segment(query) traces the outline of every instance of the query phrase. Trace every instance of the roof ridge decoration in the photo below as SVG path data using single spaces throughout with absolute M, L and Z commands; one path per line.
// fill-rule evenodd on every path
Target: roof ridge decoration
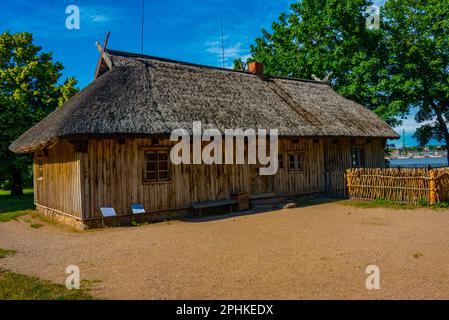
M 107 71 L 106 69 L 112 70 L 112 64 L 108 56 L 106 55 L 105 54 L 106 48 L 110 34 L 110 32 L 108 31 L 103 42 L 103 46 L 102 46 L 97 42 L 96 41 L 96 46 L 98 50 L 100 53 L 99 60 L 98 60 L 94 76 L 94 80 L 96 79 L 105 72 Z

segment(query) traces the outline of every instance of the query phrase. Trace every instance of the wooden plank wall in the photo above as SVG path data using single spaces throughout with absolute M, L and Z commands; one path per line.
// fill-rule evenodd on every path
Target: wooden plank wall
M 125 144 L 120 144 L 115 140 L 90 140 L 88 153 L 84 155 L 83 168 L 84 200 L 85 218 L 97 217 L 99 208 L 103 206 L 113 206 L 119 214 L 129 214 L 129 206 L 133 203 L 142 203 L 147 211 L 155 210 L 178 209 L 189 207 L 192 202 L 198 201 L 229 198 L 230 192 L 241 190 L 249 190 L 250 182 L 246 173 L 248 169 L 248 165 L 171 165 L 171 181 L 151 184 L 143 184 L 143 174 L 144 152 L 141 148 L 151 146 L 168 147 L 173 143 L 168 140 L 161 140 L 161 143 L 152 144 L 150 139 L 127 139 Z
M 327 195 L 334 197 L 346 197 L 346 182 L 345 175 L 346 169 L 351 168 L 351 154 L 350 150 L 352 145 L 363 146 L 365 149 L 365 167 L 370 168 L 382 168 L 385 166 L 384 153 L 384 139 L 325 139 L 325 154 L 324 158 L 325 164 L 324 170 L 325 174 L 325 187 Z
M 81 154 L 75 153 L 72 145 L 65 141 L 61 141 L 48 151 L 47 156 L 42 150 L 35 153 L 33 168 L 34 177 L 35 199 L 36 204 L 59 211 L 78 218 L 82 218 L 82 214 L 81 197 L 82 199 L 80 173 L 80 160 Z M 43 161 L 43 179 L 38 181 L 38 157 L 41 157 Z
M 370 143 L 364 143 L 364 144 L 366 148 L 366 167 L 369 168 L 384 168 L 385 166 L 385 140 L 383 139 L 372 139 Z M 364 140 L 361 140 L 360 143 L 364 142 Z
M 117 140 L 107 139 L 89 141 L 88 153 L 82 155 L 83 207 L 85 211 L 85 218 L 91 218 L 98 217 L 100 206 L 112 206 L 121 214 L 128 214 L 130 203 L 143 203 L 146 210 L 158 210 L 188 208 L 192 202 L 199 201 L 224 199 L 229 198 L 232 192 L 245 191 L 251 195 L 250 165 L 187 165 L 171 166 L 171 182 L 147 184 L 143 184 L 142 167 L 144 160 L 142 147 L 155 146 L 150 139 L 127 139 L 125 143 L 119 144 Z M 280 152 L 293 151 L 305 151 L 305 171 L 289 173 L 287 167 L 287 156 L 284 161 L 285 165 L 284 169 L 279 170 L 274 179 L 274 189 L 277 194 L 288 195 L 313 192 L 324 192 L 323 155 L 323 142 L 313 143 L 312 139 L 299 139 L 298 143 L 286 140 L 280 140 Z M 167 140 L 161 140 L 156 147 L 169 147 L 171 142 Z
M 289 140 L 283 139 L 279 141 L 279 151 L 282 155 L 284 160 L 284 167 L 279 169 L 274 178 L 274 191 L 279 195 L 293 195 L 325 191 L 324 158 L 323 140 L 319 139 L 316 143 L 311 139 L 303 139 Z M 288 171 L 288 153 L 298 151 L 302 152 L 303 167 L 303 171 Z
M 143 203 L 146 210 L 150 211 L 187 208 L 194 201 L 215 200 L 229 198 L 232 192 L 245 191 L 251 195 L 251 166 L 247 164 L 239 165 L 171 165 L 171 182 L 143 184 L 144 147 L 170 147 L 173 143 L 168 140 L 146 139 L 127 139 L 122 141 L 111 139 L 89 140 L 88 153 L 75 153 L 71 144 L 62 141 L 49 151 L 45 161 L 45 176 L 43 182 L 35 181 L 36 191 L 36 202 L 44 206 L 86 219 L 99 217 L 99 207 L 113 206 L 119 214 L 124 215 L 130 212 L 129 206 L 133 203 Z M 345 191 L 344 171 L 351 166 L 350 155 L 350 145 L 355 142 L 348 139 L 339 139 L 333 144 L 330 139 L 299 139 L 293 140 L 279 139 L 279 152 L 284 156 L 284 168 L 279 170 L 273 179 L 273 191 L 278 195 L 293 195 L 318 192 L 327 192 L 332 196 L 343 196 Z M 384 167 L 383 141 L 378 138 L 367 144 L 365 139 L 360 139 L 355 143 L 366 146 L 366 167 Z M 287 154 L 292 151 L 303 151 L 304 171 L 289 172 Z M 33 169 L 37 177 L 37 164 Z

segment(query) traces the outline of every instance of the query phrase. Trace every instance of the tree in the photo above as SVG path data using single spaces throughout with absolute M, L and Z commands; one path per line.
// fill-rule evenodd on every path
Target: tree
M 393 125 L 398 124 L 395 117 L 399 114 L 404 114 L 407 109 L 402 105 L 396 105 L 394 109 L 388 108 L 389 100 L 380 87 L 382 81 L 386 76 L 386 69 L 385 65 L 389 54 L 384 43 L 384 33 L 380 30 L 366 28 L 367 9 L 372 3 L 367 0 L 303 0 L 297 3 L 292 4 L 290 12 L 281 14 L 278 21 L 273 23 L 271 33 L 262 29 L 262 36 L 256 39 L 256 44 L 250 47 L 253 58 L 263 63 L 265 72 L 272 75 L 297 77 L 307 79 L 318 78 L 322 79 L 331 74 L 330 84 L 339 94 L 356 101 L 373 110 L 379 111 L 379 115 Z
M 9 180 L 11 184 L 11 195 L 22 195 L 23 181 L 23 176 L 29 169 L 31 161 L 30 157 L 14 155 L 8 150 L 9 144 L 25 131 L 43 118 L 56 108 L 61 105 L 79 89 L 75 88 L 76 82 L 75 78 L 68 78 L 62 84 L 58 84 L 63 66 L 58 62 L 53 62 L 51 53 L 42 53 L 40 47 L 33 44 L 33 39 L 30 33 L 21 33 L 11 34 L 7 32 L 0 34 L 0 178 Z
M 417 110 L 415 120 L 423 125 L 418 128 L 414 136 L 422 145 L 427 144 L 432 138 L 449 146 L 448 122 L 449 118 L 449 2 L 438 0 L 388 0 L 383 10 L 383 22 L 389 51 L 388 72 L 389 76 L 385 83 L 386 92 L 391 88 L 395 88 L 395 94 L 391 95 L 391 105 L 403 104 L 409 112 L 412 108 Z

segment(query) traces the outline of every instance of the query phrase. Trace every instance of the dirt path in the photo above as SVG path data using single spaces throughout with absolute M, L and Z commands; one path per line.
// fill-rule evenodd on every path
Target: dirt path
M 65 269 L 69 264 L 79 265 L 82 279 L 102 281 L 95 284 L 93 294 L 101 298 L 136 299 L 165 299 L 169 298 L 206 299 L 276 299 L 433 298 L 449 299 L 449 211 L 370 209 L 353 208 L 333 203 L 208 221 L 181 221 L 130 228 L 120 228 L 92 232 L 74 233 L 55 226 L 47 225 L 40 229 L 30 228 L 29 224 L 21 222 L 0 223 L 0 248 L 16 249 L 17 255 L 0 260 L 0 267 L 62 283 L 66 279 Z M 379 266 L 381 273 L 381 290 L 367 290 L 365 267 L 371 264 Z

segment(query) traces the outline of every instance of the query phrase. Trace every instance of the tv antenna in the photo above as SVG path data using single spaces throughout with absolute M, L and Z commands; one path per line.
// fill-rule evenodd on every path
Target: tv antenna
M 223 27 L 223 19 L 221 16 L 221 37 L 222 53 L 222 67 L 225 68 L 225 61 L 224 44 Z
M 406 142 L 405 131 L 403 128 L 402 133 L 403 145 L 403 149 L 405 153 L 406 151 Z
M 144 42 L 144 16 L 145 0 L 141 0 L 141 19 L 141 54 L 143 54 Z

